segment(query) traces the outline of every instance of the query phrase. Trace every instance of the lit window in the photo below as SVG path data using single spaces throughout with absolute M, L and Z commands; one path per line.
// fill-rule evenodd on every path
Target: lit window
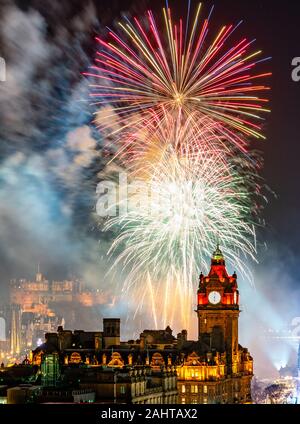
M 182 393 L 185 393 L 186 391 L 185 385 L 182 385 Z
M 120 389 L 120 393 L 123 394 L 125 394 L 125 386 L 121 385 Z
M 185 404 L 185 399 L 184 396 L 181 400 L 181 404 Z
M 203 391 L 206 395 L 208 391 L 207 386 L 208 385 L 204 385 L 203 387 Z
M 198 385 L 195 385 L 194 388 L 194 392 L 197 393 L 198 393 Z
M 208 402 L 207 398 L 204 398 L 203 403 L 205 404 L 209 403 Z
M 193 385 L 191 385 L 191 393 L 195 393 L 195 386 Z

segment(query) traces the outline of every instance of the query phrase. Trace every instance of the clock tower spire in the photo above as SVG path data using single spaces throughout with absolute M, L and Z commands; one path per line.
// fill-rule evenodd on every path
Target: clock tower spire
M 229 373 L 237 373 L 238 351 L 238 330 L 239 306 L 239 293 L 237 283 L 237 274 L 229 275 L 226 269 L 225 260 L 222 252 L 218 244 L 212 255 L 210 273 L 206 276 L 200 274 L 199 286 L 197 294 L 198 335 L 199 341 L 204 343 L 216 351 L 226 353 L 226 360 Z

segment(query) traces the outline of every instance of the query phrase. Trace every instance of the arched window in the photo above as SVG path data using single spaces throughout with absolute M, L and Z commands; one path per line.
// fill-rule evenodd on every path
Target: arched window
M 82 362 L 82 360 L 81 355 L 77 352 L 73 352 L 70 357 L 70 361 L 68 362 L 73 363 L 78 363 Z

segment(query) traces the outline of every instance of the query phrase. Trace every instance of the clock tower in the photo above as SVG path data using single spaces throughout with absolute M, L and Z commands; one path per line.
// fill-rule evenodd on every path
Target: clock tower
M 208 346 L 210 350 L 215 350 L 221 353 L 226 353 L 226 359 L 227 371 L 230 375 L 238 372 L 238 353 L 239 349 L 238 342 L 239 295 L 236 272 L 230 276 L 227 272 L 223 255 L 218 245 L 212 256 L 210 272 L 207 276 L 200 274 L 199 286 L 197 294 L 198 335 L 198 340 Z

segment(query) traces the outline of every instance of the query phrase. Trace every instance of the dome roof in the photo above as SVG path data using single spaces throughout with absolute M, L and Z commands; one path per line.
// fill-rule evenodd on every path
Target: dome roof
M 224 260 L 224 257 L 222 251 L 221 251 L 218 243 L 216 249 L 213 253 L 212 259 L 217 260 Z
M 214 252 L 213 253 L 211 260 L 211 268 L 209 273 L 209 277 L 216 276 L 218 276 L 219 279 L 228 278 L 228 275 L 226 270 L 224 257 L 218 243 L 216 248 Z

